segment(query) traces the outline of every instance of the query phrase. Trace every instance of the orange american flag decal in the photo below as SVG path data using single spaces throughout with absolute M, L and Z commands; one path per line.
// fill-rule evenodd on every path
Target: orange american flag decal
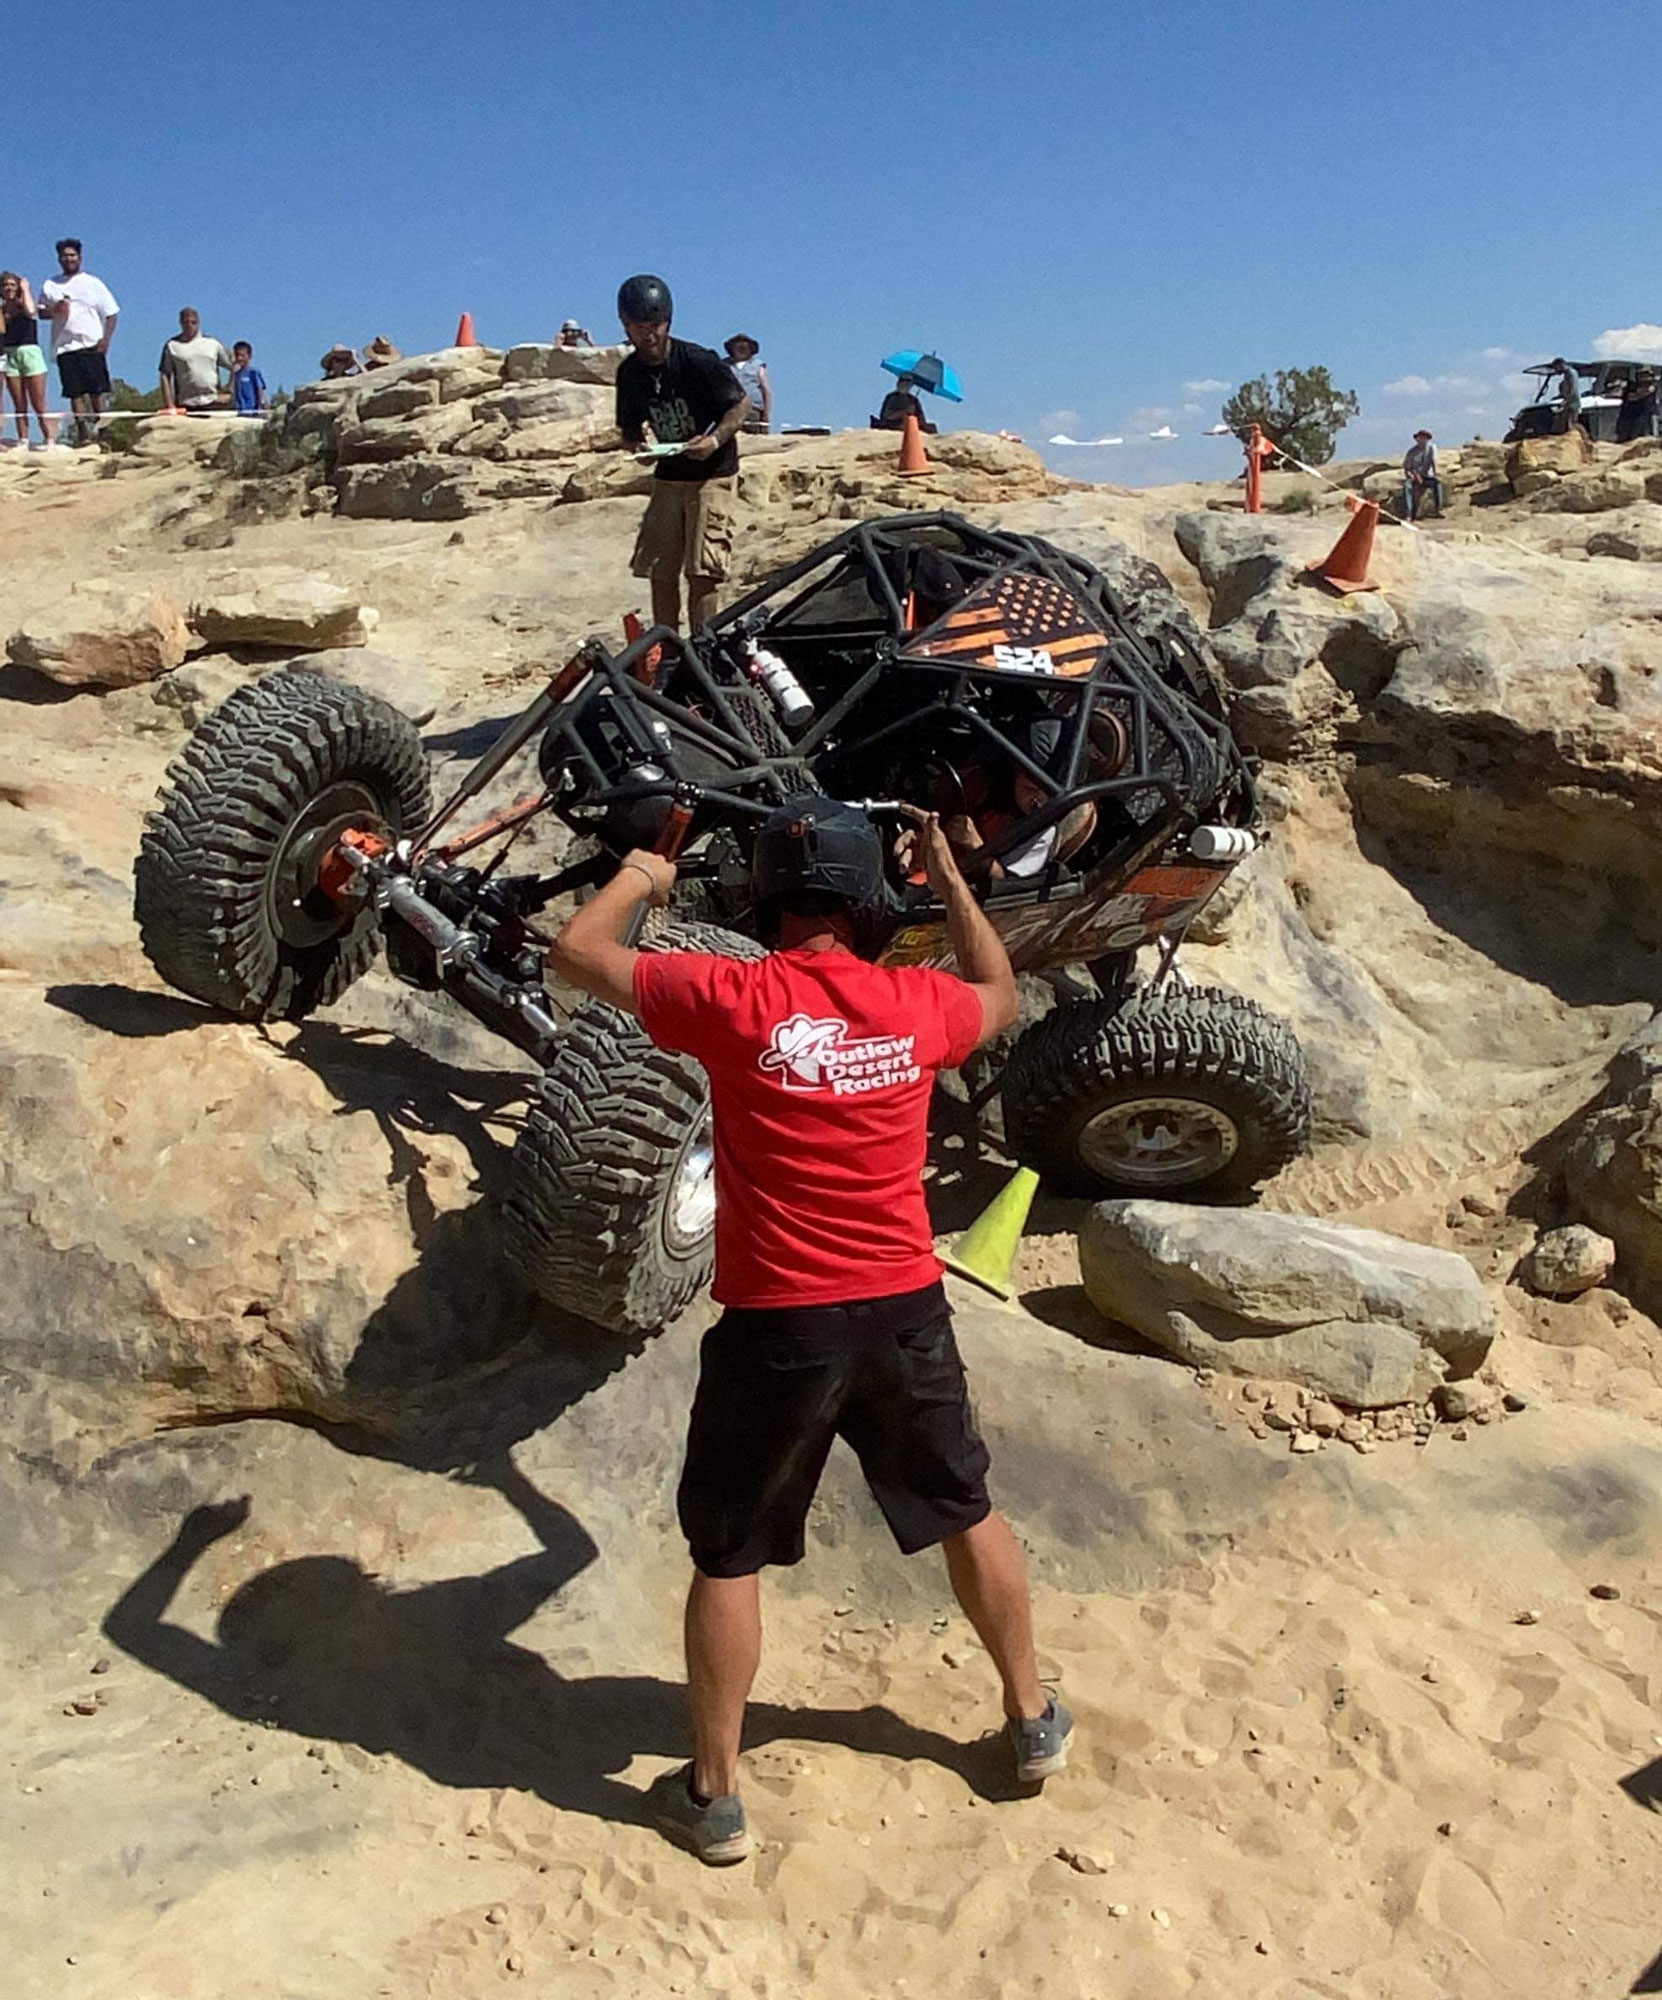
M 905 650 L 908 657 L 946 658 L 1007 671 L 1075 677 L 1088 674 L 1106 648 L 1106 637 L 1071 593 L 1047 576 L 1018 570 L 981 585 Z

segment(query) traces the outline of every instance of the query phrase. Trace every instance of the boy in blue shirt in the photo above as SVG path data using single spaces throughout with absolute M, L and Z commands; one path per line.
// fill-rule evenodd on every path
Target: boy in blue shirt
M 232 391 L 234 408 L 238 414 L 256 414 L 267 410 L 267 390 L 263 376 L 253 366 L 253 352 L 251 344 L 245 341 L 237 341 L 233 347 Z

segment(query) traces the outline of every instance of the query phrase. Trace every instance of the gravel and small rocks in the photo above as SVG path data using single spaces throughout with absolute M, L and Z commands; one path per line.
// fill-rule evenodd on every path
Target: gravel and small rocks
M 1196 1370 L 1197 1384 L 1212 1391 L 1214 1407 L 1245 1422 L 1254 1439 L 1286 1439 L 1288 1450 L 1306 1456 L 1328 1444 L 1343 1446 L 1365 1457 L 1387 1443 L 1402 1442 L 1424 1447 L 1441 1434 L 1463 1443 L 1471 1438 L 1470 1426 L 1488 1426 L 1527 1407 L 1527 1398 L 1476 1377 L 1440 1384 L 1427 1400 L 1373 1409 L 1350 1409 L 1301 1386 L 1252 1378 L 1233 1380 L 1213 1370 Z

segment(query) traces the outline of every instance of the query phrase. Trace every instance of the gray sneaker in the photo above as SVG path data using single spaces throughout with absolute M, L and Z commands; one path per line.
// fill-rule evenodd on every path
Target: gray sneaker
M 1040 1782 L 1060 1772 L 1067 1763 L 1073 1724 L 1071 1713 L 1058 1697 L 1052 1696 L 1043 1715 L 1035 1719 L 1010 1719 L 1007 1726 L 1015 1758 L 1017 1779 L 1025 1783 Z
M 691 1795 L 691 1764 L 659 1775 L 645 1794 L 660 1828 L 710 1866 L 724 1866 L 742 1861 L 752 1853 L 752 1843 L 741 1798 L 735 1793 L 713 1799 L 701 1806 Z

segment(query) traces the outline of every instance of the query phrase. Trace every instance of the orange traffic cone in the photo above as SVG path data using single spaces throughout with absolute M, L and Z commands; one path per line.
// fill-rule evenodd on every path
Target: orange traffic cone
M 457 347 L 474 347 L 479 345 L 475 335 L 473 319 L 470 312 L 464 311 L 460 319 L 456 336 L 453 345 Z
M 1327 556 L 1307 567 L 1307 573 L 1315 577 L 1340 594 L 1378 589 L 1378 585 L 1369 579 L 1367 572 L 1380 511 L 1376 503 L 1347 496 L 1347 504 L 1354 510 L 1352 518 Z
M 927 472 L 931 466 L 923 444 L 921 428 L 917 416 L 907 415 L 899 457 L 896 469 L 902 476 L 913 476 Z

